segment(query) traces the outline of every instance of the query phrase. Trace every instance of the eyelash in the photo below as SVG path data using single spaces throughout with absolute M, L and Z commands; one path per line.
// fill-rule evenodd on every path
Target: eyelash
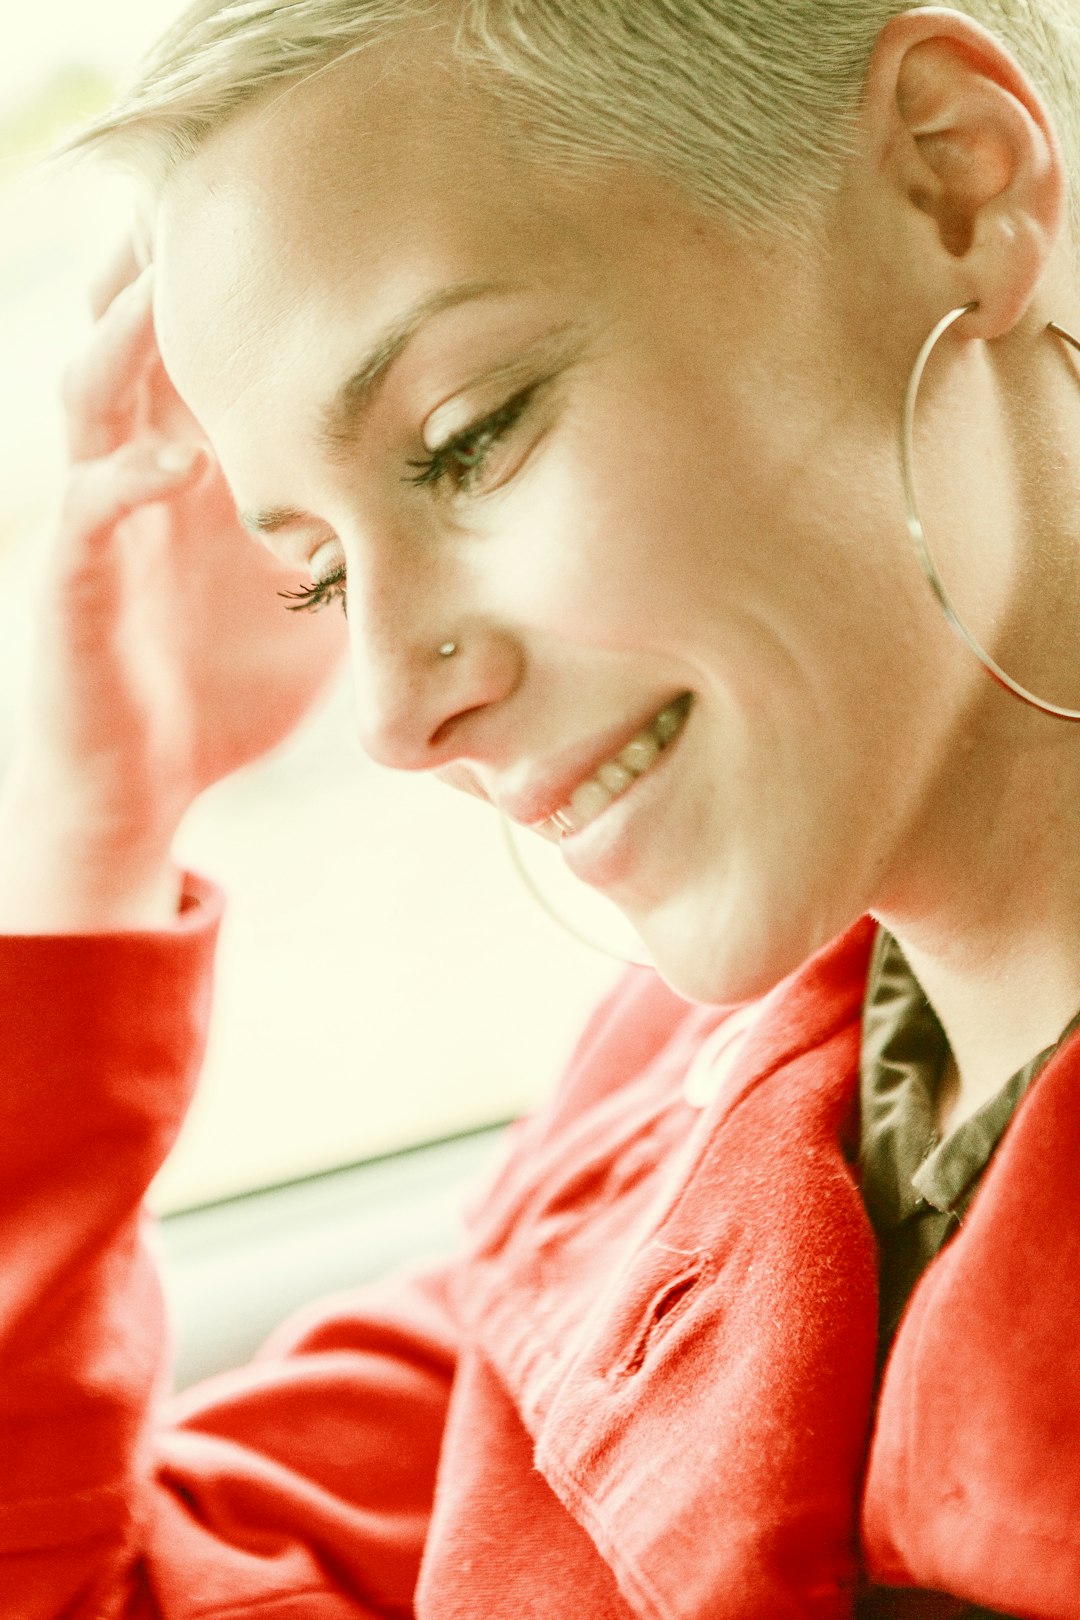
M 319 612 L 336 599 L 340 599 L 343 612 L 347 613 L 345 594 L 346 567 L 341 565 L 323 578 L 300 590 L 276 593 L 285 601 L 287 612 Z
M 434 451 L 425 459 L 407 463 L 415 472 L 404 481 L 419 486 L 437 486 L 452 474 L 456 476 L 455 488 L 465 492 L 470 490 L 482 471 L 488 457 L 500 440 L 517 422 L 527 407 L 538 385 L 533 384 L 486 417 L 470 425 Z
M 407 463 L 415 471 L 403 481 L 421 487 L 438 486 L 457 471 L 456 489 L 467 492 L 481 473 L 489 455 L 502 438 L 517 422 L 527 407 L 538 385 L 534 384 L 485 417 L 467 427 L 422 460 Z M 345 596 L 346 571 L 343 565 L 308 587 L 295 591 L 278 593 L 290 612 L 318 612 L 340 598 L 343 611 L 347 612 Z

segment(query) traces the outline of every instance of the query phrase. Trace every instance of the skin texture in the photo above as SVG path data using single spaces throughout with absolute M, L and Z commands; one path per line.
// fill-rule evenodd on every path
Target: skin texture
M 729 1003 L 760 994 L 868 908 L 899 932 L 955 1046 L 960 1080 L 946 1117 L 956 1121 L 1061 1028 L 1080 1002 L 1079 756 L 1076 731 L 1025 710 L 993 686 L 948 630 L 916 568 L 906 534 L 896 452 L 898 406 L 917 348 L 945 310 L 979 301 L 936 358 L 919 414 L 919 484 L 941 568 L 1003 660 L 1048 697 L 1080 703 L 1080 663 L 1068 631 L 1080 477 L 1080 389 L 1045 322 L 1079 317 L 1074 255 L 1062 238 L 1066 182 L 1052 129 L 1030 86 L 991 37 L 952 13 L 921 12 L 889 25 L 872 62 L 855 157 L 813 246 L 737 241 L 669 186 L 639 172 L 610 172 L 570 185 L 531 167 L 483 105 L 425 45 L 373 52 L 244 111 L 178 172 L 163 194 L 154 229 L 156 335 L 168 374 L 207 436 L 240 509 L 294 513 L 265 542 L 292 569 L 347 570 L 349 640 L 361 743 L 374 758 L 506 804 L 602 736 L 628 736 L 681 692 L 695 695 L 688 726 L 618 836 L 594 838 L 587 871 L 633 920 L 668 980 L 689 997 Z M 329 443 L 319 427 L 324 407 L 393 320 L 418 298 L 462 281 L 503 290 L 432 317 L 388 370 L 362 422 Z M 538 385 L 474 482 L 416 485 L 409 474 L 434 444 Z M 252 558 L 230 539 L 229 563 L 240 581 Z
M 151 319 L 152 272 L 144 273 L 128 243 L 93 292 L 95 323 L 85 348 L 67 371 L 65 401 L 71 462 L 39 611 L 31 697 L 0 799 L 0 928 L 9 933 L 92 932 L 162 924 L 175 914 L 181 881 L 167 854 L 183 813 L 203 789 L 282 742 L 325 689 L 345 650 L 342 624 L 312 621 L 289 638 L 277 592 L 295 586 L 299 576 L 266 553 L 250 555 L 239 577 L 232 560 L 247 543 L 222 476 L 160 364 Z

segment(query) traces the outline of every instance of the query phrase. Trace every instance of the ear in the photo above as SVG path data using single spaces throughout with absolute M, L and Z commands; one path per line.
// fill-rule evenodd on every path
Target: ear
M 976 301 L 979 307 L 957 327 L 967 337 L 993 339 L 1013 329 L 1028 311 L 1066 219 L 1069 180 L 1063 155 L 1050 115 L 1024 71 L 993 34 L 957 12 L 925 7 L 894 18 L 879 37 L 866 81 L 860 143 L 877 196 L 876 217 L 886 233 L 881 245 L 891 260 L 903 254 L 915 283 L 938 305 L 937 313 Z

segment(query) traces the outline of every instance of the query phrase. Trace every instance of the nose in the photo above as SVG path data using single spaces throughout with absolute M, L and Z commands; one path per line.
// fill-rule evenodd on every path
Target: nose
M 482 759 L 493 745 L 492 709 L 512 695 L 521 679 L 521 647 L 510 632 L 459 606 L 442 608 L 411 593 L 411 602 L 368 591 L 359 601 L 350 576 L 348 610 L 351 660 L 359 738 L 367 754 L 378 763 L 400 770 L 431 770 L 463 757 Z

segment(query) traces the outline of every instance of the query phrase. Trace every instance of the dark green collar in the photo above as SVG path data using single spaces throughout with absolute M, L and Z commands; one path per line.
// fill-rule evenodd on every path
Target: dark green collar
M 1015 1073 L 995 1096 L 940 1142 L 936 1128 L 936 1100 L 949 1053 L 945 1034 L 895 939 L 883 929 L 879 931 L 871 958 L 864 1009 L 861 1072 L 862 1117 L 860 1159 L 864 1197 L 875 1228 L 893 1227 L 926 1208 L 961 1215 L 1024 1093 L 1061 1042 L 1080 1024 L 1079 1013 L 1056 1042 Z

